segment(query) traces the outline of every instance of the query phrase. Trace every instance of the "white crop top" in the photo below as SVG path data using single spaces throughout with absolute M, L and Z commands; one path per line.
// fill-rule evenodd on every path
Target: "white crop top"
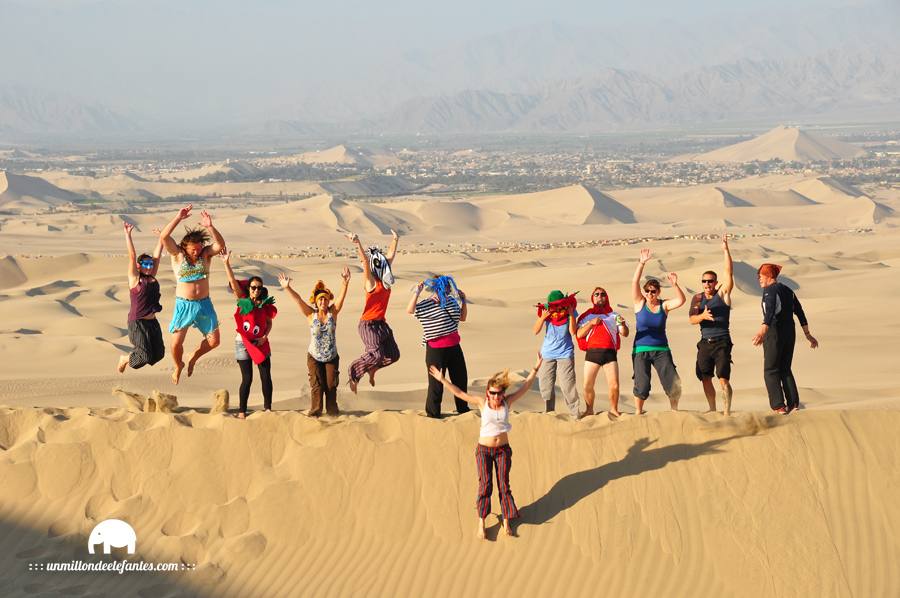
M 480 437 L 493 437 L 498 436 L 511 430 L 511 425 L 509 422 L 509 406 L 505 399 L 500 408 L 496 410 L 490 408 L 486 398 L 481 408 L 481 424 Z

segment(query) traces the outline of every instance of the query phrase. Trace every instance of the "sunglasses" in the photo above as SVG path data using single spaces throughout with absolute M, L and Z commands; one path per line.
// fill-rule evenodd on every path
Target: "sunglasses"
M 259 285 L 250 285 L 249 288 L 251 290 L 258 290 L 263 288 L 263 286 Z
M 659 293 L 659 289 L 653 288 L 648 288 L 643 290 L 648 294 L 657 294 Z
M 704 279 L 700 281 L 704 284 L 714 284 L 718 281 L 715 279 Z
M 502 390 L 498 391 L 487 390 L 487 394 L 491 396 L 501 396 L 506 392 Z
M 606 297 L 607 295 L 607 293 L 603 292 L 598 292 L 593 294 L 594 297 Z

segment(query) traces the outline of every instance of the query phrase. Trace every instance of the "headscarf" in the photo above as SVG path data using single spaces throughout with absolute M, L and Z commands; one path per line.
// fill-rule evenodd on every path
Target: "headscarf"
M 578 319 L 578 324 L 587 316 L 591 314 L 604 315 L 611 313 L 613 311 L 611 307 L 611 299 L 607 291 L 607 304 L 603 307 L 600 307 L 593 303 L 593 294 L 599 290 L 600 291 L 606 292 L 604 288 L 596 286 L 591 293 L 591 307 L 580 315 Z
M 574 312 L 577 306 L 577 291 L 568 295 L 558 290 L 553 290 L 548 294 L 547 303 L 540 303 L 536 304 L 538 317 L 541 317 L 545 310 L 552 312 L 549 320 L 553 325 L 558 326 L 565 325 L 568 321 L 569 315 Z
M 330 301 L 334 299 L 334 296 L 331 290 L 327 288 L 322 280 L 318 280 L 310 296 L 310 305 L 315 306 L 316 299 L 319 294 L 326 294 L 329 300 Z
M 388 260 L 377 246 L 371 246 L 366 251 L 369 261 L 370 270 L 375 278 L 382 281 L 385 288 L 389 289 L 394 284 L 395 279 L 392 273 L 390 264 Z
M 777 264 L 769 263 L 763 263 L 758 270 L 758 275 L 763 275 L 776 280 L 782 269 L 782 266 Z
M 459 293 L 457 286 L 452 276 L 442 275 L 427 279 L 424 283 L 424 287 L 435 294 L 439 298 L 441 308 L 446 307 L 448 301 L 454 301 L 460 304 Z

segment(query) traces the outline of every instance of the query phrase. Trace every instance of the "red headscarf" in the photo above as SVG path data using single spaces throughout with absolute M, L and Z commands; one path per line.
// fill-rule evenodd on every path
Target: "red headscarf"
M 604 288 L 598 286 L 594 288 L 591 294 L 591 307 L 579 316 L 578 320 L 579 324 L 583 318 L 590 314 L 595 314 L 604 315 L 612 312 L 611 303 L 611 299 L 607 292 L 607 304 L 602 308 L 593 303 L 593 295 L 598 291 L 606 292 Z
M 549 310 L 551 313 L 549 320 L 554 326 L 561 326 L 567 323 L 570 315 L 576 309 L 577 303 L 576 292 L 569 295 L 561 299 L 545 304 L 537 304 L 537 314 L 539 318 L 545 310 Z
M 782 266 L 776 264 L 770 263 L 763 263 L 758 270 L 758 275 L 762 275 L 776 280 L 782 269 Z

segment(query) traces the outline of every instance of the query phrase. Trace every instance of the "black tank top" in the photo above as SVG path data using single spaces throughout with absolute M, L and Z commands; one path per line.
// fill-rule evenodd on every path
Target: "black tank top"
M 708 307 L 715 320 L 711 321 L 705 320 L 700 322 L 701 338 L 706 339 L 714 339 L 728 337 L 729 333 L 730 315 L 731 307 L 725 303 L 718 291 L 712 298 L 707 299 L 704 293 L 698 294 L 699 299 L 697 314 L 701 313 Z
M 138 283 L 135 287 L 130 289 L 130 309 L 128 317 L 128 321 L 130 322 L 145 318 L 161 311 L 162 308 L 160 302 L 161 295 L 159 282 L 154 277 L 140 274 Z

